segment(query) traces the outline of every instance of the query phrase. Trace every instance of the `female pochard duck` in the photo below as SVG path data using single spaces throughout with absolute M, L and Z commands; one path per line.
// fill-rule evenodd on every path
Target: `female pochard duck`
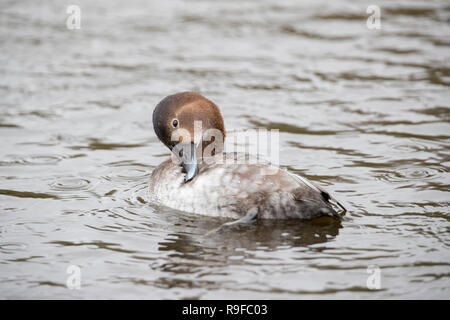
M 149 185 L 149 194 L 153 202 L 175 209 L 197 214 L 238 219 L 245 217 L 264 219 L 285 219 L 289 218 L 310 219 L 326 216 L 340 220 L 340 216 L 332 207 L 330 201 L 335 201 L 345 212 L 345 209 L 324 190 L 304 178 L 267 163 L 247 161 L 251 157 L 241 153 L 223 153 L 223 144 L 225 136 L 224 122 L 220 110 L 215 104 L 198 93 L 182 92 L 164 98 L 156 107 L 153 113 L 153 124 L 157 137 L 172 151 L 172 157 L 161 163 L 152 173 Z

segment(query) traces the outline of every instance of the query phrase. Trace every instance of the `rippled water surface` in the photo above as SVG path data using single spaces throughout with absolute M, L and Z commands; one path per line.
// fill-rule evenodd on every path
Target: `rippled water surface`
M 0 5 L 0 298 L 86 298 L 217 299 L 390 298 L 450 298 L 449 168 L 450 164 L 450 66 L 450 6 L 448 1 L 376 1 L 381 9 L 381 30 L 369 30 L 366 25 L 368 2 L 364 1 L 149 1 L 73 1 L 81 7 L 81 30 L 67 30 L 67 2 L 55 1 L 2 1 Z M 147 185 L 151 172 L 169 153 L 155 137 L 150 119 L 154 107 L 165 95 L 186 90 L 199 91 L 221 106 L 228 131 L 249 128 L 280 129 L 280 165 L 323 185 L 348 207 L 348 212 L 341 225 L 293 221 L 265 222 L 228 229 L 205 238 L 204 234 L 225 222 L 158 207 L 148 202 Z M 69 290 L 66 286 L 69 265 L 81 267 L 81 290 Z M 366 286 L 370 264 L 380 267 L 381 289 L 372 291 Z

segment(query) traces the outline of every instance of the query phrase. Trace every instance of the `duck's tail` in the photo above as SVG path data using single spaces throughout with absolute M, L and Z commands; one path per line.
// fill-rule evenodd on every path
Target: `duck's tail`
M 307 219 L 312 219 L 326 216 L 339 220 L 341 220 L 346 211 L 345 207 L 332 197 L 329 193 L 322 189 L 318 189 L 318 192 L 308 192 L 303 188 L 299 188 L 293 191 L 294 199 L 296 200 L 299 212 L 298 214 Z M 336 210 L 335 207 L 342 209 L 340 210 Z

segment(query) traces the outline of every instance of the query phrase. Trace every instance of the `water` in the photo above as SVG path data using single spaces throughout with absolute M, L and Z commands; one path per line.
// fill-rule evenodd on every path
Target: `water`
M 376 1 L 381 9 L 381 30 L 369 30 L 366 25 L 368 1 L 228 1 L 219 3 L 207 1 L 75 1 L 81 7 L 81 30 L 66 29 L 67 3 L 56 1 L 3 1 L 0 5 L 0 97 L 0 298 L 74 298 L 231 299 L 450 298 L 449 167 L 450 5 L 445 1 Z M 203 235 L 224 222 L 157 207 L 148 201 L 146 189 L 151 172 L 169 153 L 156 138 L 150 121 L 153 108 L 164 96 L 186 89 L 200 92 L 221 106 L 228 131 L 252 128 L 280 129 L 280 165 L 321 184 L 347 206 L 348 212 L 342 226 L 293 221 L 267 222 L 234 228 L 203 239 Z M 69 265 L 81 267 L 81 289 L 69 290 L 66 286 Z M 371 264 L 380 268 L 380 290 L 369 290 L 367 283 Z

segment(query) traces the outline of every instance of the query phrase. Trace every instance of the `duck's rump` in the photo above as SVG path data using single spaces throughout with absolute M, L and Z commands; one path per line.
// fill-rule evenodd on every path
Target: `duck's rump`
M 197 214 L 233 218 L 241 218 L 250 210 L 257 210 L 259 219 L 285 219 L 289 218 L 310 219 L 325 216 L 329 216 L 339 219 L 340 217 L 329 203 L 330 195 L 304 178 L 293 174 L 267 163 L 248 161 L 248 156 L 244 162 L 239 161 L 242 157 L 235 154 L 225 154 L 225 160 L 222 156 L 217 156 L 207 162 L 200 165 L 198 174 L 193 180 L 185 183 L 181 167 L 169 159 L 158 166 L 152 173 L 149 185 L 149 195 L 152 201 L 171 208 Z M 235 162 L 229 161 L 234 158 Z

